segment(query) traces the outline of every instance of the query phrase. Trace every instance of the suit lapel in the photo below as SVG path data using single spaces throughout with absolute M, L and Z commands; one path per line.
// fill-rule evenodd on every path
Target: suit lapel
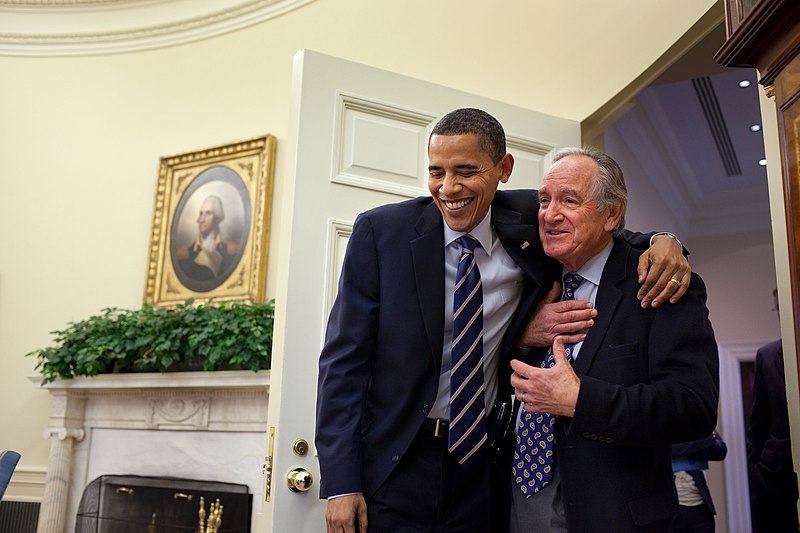
M 442 216 L 434 202 L 426 207 L 415 226 L 418 236 L 410 242 L 411 248 L 415 281 L 418 287 L 417 294 L 423 321 L 435 367 L 439 371 L 441 367 L 441 358 L 443 349 L 444 315 L 444 258 L 443 225 Z
M 599 311 L 594 324 L 589 330 L 587 336 L 573 365 L 575 372 L 579 375 L 587 374 L 590 370 L 595 357 L 610 325 L 617 308 L 624 297 L 631 298 L 636 296 L 624 294 L 620 287 L 627 277 L 627 263 L 631 248 L 621 240 L 617 238 L 604 268 L 594 307 Z
M 492 220 L 494 229 L 505 250 L 526 275 L 525 284 L 520 302 L 505 333 L 501 357 L 506 357 L 535 310 L 536 305 L 550 288 L 545 283 L 551 278 L 547 271 L 548 266 L 557 265 L 555 261 L 549 260 L 542 252 L 539 240 L 537 225 L 527 220 L 536 216 L 536 212 L 526 215 L 494 202 L 492 209 Z
M 492 221 L 494 229 L 506 251 L 528 277 L 538 285 L 540 281 L 544 279 L 544 267 L 540 254 L 536 252 L 539 248 L 537 227 L 534 223 L 522 223 L 522 214 L 505 207 L 493 205 L 492 210 Z

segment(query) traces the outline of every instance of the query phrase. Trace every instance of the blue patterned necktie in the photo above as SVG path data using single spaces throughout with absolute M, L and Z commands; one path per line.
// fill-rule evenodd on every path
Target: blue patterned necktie
M 450 415 L 448 443 L 448 449 L 453 458 L 466 467 L 469 460 L 477 458 L 486 449 L 487 434 L 485 418 L 483 362 L 483 307 L 482 286 L 479 270 L 474 257 L 474 249 L 479 243 L 469 235 L 464 235 L 459 240 L 462 247 L 462 252 L 457 269 L 454 295 L 452 348 L 450 386 Z
M 554 428 L 556 416 L 545 413 L 533 413 L 523 412 L 520 418 L 517 434 L 517 439 L 512 470 L 514 478 L 525 496 L 530 497 L 543 488 L 551 481 L 553 464 L 554 448 Z M 562 300 L 574 300 L 574 293 L 584 278 L 577 274 L 568 273 L 564 274 Z M 542 364 L 543 369 L 551 367 L 556 363 L 552 347 L 550 347 Z M 573 344 L 564 344 L 565 349 L 568 360 L 572 361 Z

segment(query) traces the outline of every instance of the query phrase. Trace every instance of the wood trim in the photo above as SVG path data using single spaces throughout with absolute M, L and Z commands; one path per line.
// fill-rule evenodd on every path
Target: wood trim
M 800 318 L 800 55 L 796 55 L 781 75 L 776 86 L 776 97 L 779 131 L 779 140 L 781 153 L 784 195 L 784 207 L 786 220 L 789 257 L 792 316 Z M 795 345 L 795 352 L 800 359 L 800 322 L 796 319 L 794 323 Z M 798 379 L 800 382 L 800 366 L 798 366 Z
M 761 0 L 752 10 L 713 58 L 720 64 L 729 67 L 756 67 L 761 75 L 760 83 L 765 86 L 772 85 L 776 76 L 800 50 L 800 3 L 795 0 Z M 728 16 L 729 22 L 732 16 L 729 12 Z

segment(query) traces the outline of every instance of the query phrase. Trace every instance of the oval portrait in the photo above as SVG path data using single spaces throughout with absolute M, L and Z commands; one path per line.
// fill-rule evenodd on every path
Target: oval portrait
M 189 185 L 179 200 L 171 226 L 171 244 L 170 248 L 173 268 L 180 282 L 190 290 L 203 293 L 216 289 L 233 273 L 239 263 L 248 240 L 252 219 L 250 196 L 244 181 L 235 171 L 225 166 L 215 166 L 202 171 Z

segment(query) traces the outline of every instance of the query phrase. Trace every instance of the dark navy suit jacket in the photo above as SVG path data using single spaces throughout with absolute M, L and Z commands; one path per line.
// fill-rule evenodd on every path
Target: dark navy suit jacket
M 356 219 L 343 264 L 338 295 L 330 315 L 324 348 L 320 357 L 316 441 L 321 467 L 321 497 L 361 491 L 368 500 L 404 455 L 436 400 L 443 347 L 444 315 L 444 239 L 442 215 L 430 197 L 423 197 L 366 211 Z M 538 202 L 535 190 L 498 191 L 492 204 L 492 225 L 505 249 L 527 275 L 522 300 L 506 334 L 499 367 L 504 375 L 498 393 L 510 395 L 508 355 L 535 306 L 549 290 L 558 266 L 543 254 L 537 231 Z
M 636 269 L 640 253 L 618 238 L 604 268 L 595 304 L 598 314 L 574 362 L 574 369 L 582 380 L 574 418 L 559 417 L 556 429 L 557 459 L 569 532 L 615 533 L 669 530 L 671 517 L 677 510 L 671 466 L 670 444 L 701 438 L 711 433 L 716 423 L 719 381 L 717 347 L 708 315 L 705 286 L 699 276 L 693 274 L 689 289 L 679 302 L 645 310 L 633 296 L 638 289 Z
M 723 440 L 715 433 L 704 438 L 684 443 L 673 444 L 671 449 L 672 459 L 686 458 L 703 462 L 724 460 L 727 454 L 727 446 Z M 712 514 L 716 514 L 716 511 L 711 494 L 704 472 L 705 468 L 701 469 L 690 469 L 686 471 L 692 478 L 699 493 L 708 509 Z
M 782 345 L 781 339 L 760 347 L 756 354 L 752 409 L 747 435 L 747 440 L 751 509 L 758 533 L 777 533 L 797 530 L 798 518 L 797 512 L 798 486 L 792 458 Z

